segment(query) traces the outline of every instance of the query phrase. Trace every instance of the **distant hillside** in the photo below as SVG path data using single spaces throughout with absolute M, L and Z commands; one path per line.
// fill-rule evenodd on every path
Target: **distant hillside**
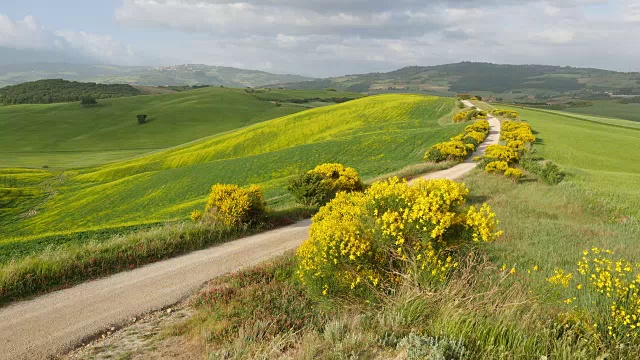
M 181 65 L 162 67 L 121 66 L 111 65 L 95 65 L 64 63 L 30 63 L 4 64 L 0 63 L 0 86 L 12 85 L 30 81 L 52 78 L 59 78 L 78 81 L 106 83 L 110 84 L 121 83 L 136 85 L 165 86 L 177 86 L 206 85 L 234 87 L 253 87 L 311 80 L 311 78 L 296 75 L 280 74 L 218 66 L 198 65 Z
M 242 89 L 209 87 L 200 89 L 149 96 L 124 97 L 100 100 L 97 107 L 85 108 L 76 103 L 0 106 L 0 166 L 27 166 L 59 168 L 78 167 L 105 163 L 167 148 L 271 119 L 305 110 L 310 107 L 330 104 L 337 92 L 329 91 L 304 92 L 292 90 L 274 90 L 275 101 L 259 99 L 256 95 L 270 95 L 266 92 L 256 93 Z M 148 114 L 148 122 L 142 125 L 137 122 L 136 114 Z M 307 97 L 312 103 L 294 104 L 288 99 L 303 99 Z M 341 97 L 350 96 L 354 98 L 361 94 L 337 93 Z M 322 98 L 322 103 L 314 101 Z
M 461 63 L 433 66 L 413 66 L 386 73 L 375 73 L 352 75 L 284 85 L 285 87 L 299 89 L 322 89 L 330 87 L 342 90 L 367 92 L 420 92 L 447 95 L 463 92 L 471 92 L 502 97 L 506 100 L 526 100 L 545 99 L 565 95 L 594 98 L 610 96 L 606 93 L 619 94 L 640 94 L 640 73 L 624 73 L 597 69 L 536 65 L 503 65 L 486 63 L 462 62 Z
M 17 85 L 0 88 L 0 104 L 6 105 L 19 104 L 43 104 L 79 101 L 82 97 L 89 96 L 98 99 L 122 97 L 139 95 L 143 92 L 127 84 L 107 84 L 85 83 L 73 81 L 68 81 L 60 79 L 48 79 L 38 81 L 28 82 Z

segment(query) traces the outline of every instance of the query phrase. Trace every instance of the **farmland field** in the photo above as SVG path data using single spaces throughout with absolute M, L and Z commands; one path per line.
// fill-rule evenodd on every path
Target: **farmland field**
M 21 105 L 0 107 L 0 126 L 3 130 L 0 134 L 0 166 L 70 168 L 101 164 L 171 147 L 201 138 L 303 110 L 305 107 L 289 104 L 277 105 L 268 101 L 260 100 L 242 90 L 213 87 L 177 93 L 99 100 L 96 107 L 84 108 L 78 103 L 35 105 Z M 148 123 L 141 125 L 137 123 L 136 114 L 148 114 Z M 313 97 L 333 96 L 333 92 L 317 91 Z
M 593 200 L 607 204 L 621 216 L 630 215 L 640 218 L 640 186 L 640 150 L 637 145 L 640 141 L 640 128 L 637 123 L 625 120 L 577 115 L 555 111 L 553 112 L 529 109 L 511 108 L 520 112 L 522 118 L 531 124 L 532 128 L 537 132 L 538 143 L 536 147 L 544 157 L 557 162 L 569 173 L 573 182 L 593 194 Z M 617 104 L 622 107 L 627 105 Z
M 598 100 L 596 101 L 592 101 L 593 105 L 582 107 L 570 107 L 563 110 L 564 111 L 577 114 L 591 115 L 609 118 L 617 118 L 640 122 L 640 103 L 620 104 L 618 100 Z
M 193 209 L 202 207 L 210 186 L 215 183 L 260 184 L 265 187 L 265 196 L 271 207 L 282 207 L 292 204 L 292 198 L 286 193 L 284 186 L 290 177 L 324 162 L 340 162 L 357 168 L 363 178 L 370 178 L 419 162 L 426 148 L 459 132 L 463 125 L 453 125 L 441 120 L 452 113 L 455 104 L 453 99 L 420 96 L 385 95 L 365 98 L 344 103 L 310 110 L 251 125 L 240 129 L 215 135 L 163 151 L 120 162 L 56 173 L 45 181 L 39 202 L 29 217 L 6 216 L 3 220 L 5 242 L 11 242 L 18 253 L 20 245 L 69 231 L 78 232 L 125 226 L 133 226 L 186 218 Z M 5 178 L 20 178 L 23 174 L 14 174 Z

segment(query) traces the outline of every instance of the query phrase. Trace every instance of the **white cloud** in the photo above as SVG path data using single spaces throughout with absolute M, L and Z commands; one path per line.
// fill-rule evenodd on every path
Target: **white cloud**
M 0 46 L 5 46 L 23 49 L 24 48 L 44 48 L 50 45 L 50 37 L 32 16 L 25 16 L 22 20 L 13 21 L 6 15 L 0 14 Z
M 134 54 L 130 46 L 125 46 L 116 41 L 110 35 L 100 35 L 83 32 L 76 32 L 65 30 L 55 31 L 55 35 L 63 39 L 73 48 L 83 52 L 92 57 L 111 63 L 131 63 L 134 58 Z
M 575 31 L 562 30 L 545 30 L 543 31 L 529 34 L 529 38 L 535 40 L 553 44 L 566 44 L 570 43 L 575 39 L 576 35 Z
M 97 62 L 102 62 L 124 64 L 131 64 L 137 61 L 130 46 L 121 44 L 108 35 L 100 35 L 91 33 L 62 30 L 52 31 L 42 26 L 33 16 L 26 16 L 20 20 L 13 21 L 7 16 L 0 13 L 0 46 L 21 49 L 54 50 L 60 52 L 67 52 L 71 56 L 76 55 L 80 57 L 92 59 Z
M 636 59 L 640 56 L 640 49 L 616 49 L 627 33 L 640 33 L 640 25 L 632 21 L 640 16 L 637 0 L 617 0 L 627 2 L 620 7 L 605 0 L 398 0 L 391 2 L 383 0 L 124 0 L 116 12 L 116 19 L 122 23 L 151 28 L 174 29 L 197 37 L 203 46 L 186 51 L 185 60 L 220 64 L 241 62 L 246 66 L 258 68 L 269 62 L 275 71 L 292 72 L 323 76 L 357 72 L 389 70 L 406 65 L 427 65 L 465 60 L 520 63 L 544 63 L 562 65 L 585 65 L 616 69 L 638 66 L 628 53 L 633 53 Z

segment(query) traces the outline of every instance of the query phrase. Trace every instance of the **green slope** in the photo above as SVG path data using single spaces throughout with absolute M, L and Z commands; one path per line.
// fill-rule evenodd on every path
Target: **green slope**
M 574 181 L 596 195 L 596 201 L 607 204 L 620 215 L 630 215 L 640 219 L 640 156 L 640 127 L 634 122 L 609 118 L 598 118 L 556 111 L 552 112 L 529 109 L 513 108 L 519 112 L 522 118 L 530 123 L 533 129 L 538 132 L 539 144 L 535 147 L 540 150 L 544 157 L 559 162 L 572 176 Z
M 600 100 L 598 101 L 593 101 L 591 106 L 579 107 L 570 107 L 562 111 L 564 111 L 579 114 L 593 115 L 597 116 L 617 118 L 640 122 L 640 103 L 621 104 L 618 100 Z
M 356 167 L 365 178 L 396 170 L 420 160 L 424 150 L 432 144 L 452 136 L 465 125 L 442 125 L 439 120 L 454 110 L 454 99 L 405 95 L 384 95 L 364 98 L 341 104 L 314 109 L 260 123 L 146 156 L 103 166 L 65 173 L 62 181 L 54 185 L 56 194 L 44 204 L 34 216 L 6 225 L 7 235 L 29 235 L 50 232 L 117 226 L 182 218 L 186 217 L 192 209 L 201 207 L 211 185 L 218 182 L 245 184 L 254 183 L 262 184 L 271 205 L 290 203 L 291 199 L 283 189 L 289 177 L 323 162 L 340 162 Z
M 305 108 L 287 104 L 279 106 L 268 101 L 260 100 L 242 90 L 221 88 L 206 88 L 197 90 L 170 94 L 99 100 L 98 107 L 84 108 L 77 103 L 37 105 L 21 105 L 0 107 L 0 162 L 0 166 L 25 166 L 76 167 L 99 164 L 174 146 L 204 137 L 299 111 Z M 141 113 L 149 115 L 149 122 L 142 125 L 137 124 L 136 115 Z

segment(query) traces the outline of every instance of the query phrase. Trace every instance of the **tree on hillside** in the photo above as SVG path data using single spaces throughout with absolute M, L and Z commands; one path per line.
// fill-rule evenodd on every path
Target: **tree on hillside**
M 147 122 L 147 115 L 145 114 L 138 114 L 137 116 L 137 120 L 139 124 L 143 124 Z
M 97 100 L 90 95 L 88 95 L 86 96 L 81 97 L 81 102 L 82 106 L 87 107 L 89 107 L 97 104 Z

